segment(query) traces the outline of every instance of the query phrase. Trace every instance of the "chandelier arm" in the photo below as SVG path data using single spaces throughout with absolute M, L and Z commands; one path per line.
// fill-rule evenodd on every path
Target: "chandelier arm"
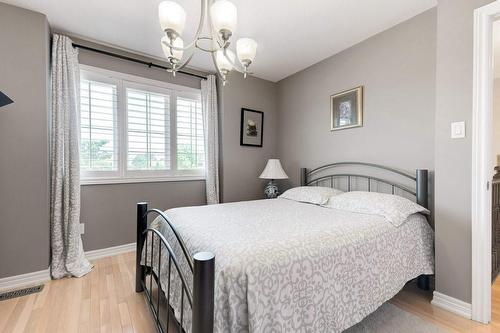
M 168 41 L 162 40 L 162 44 L 166 45 L 165 46 L 174 50 L 182 51 L 186 51 L 194 47 L 195 47 L 201 50 L 209 53 L 219 51 L 217 50 L 223 49 L 228 42 L 227 42 L 223 45 L 222 45 L 217 42 L 217 48 L 213 49 L 209 49 L 202 47 L 198 45 L 199 41 L 204 40 L 209 40 L 213 41 L 213 37 L 210 37 L 202 36 L 197 38 L 194 42 L 185 47 L 178 47 L 171 44 Z
M 185 47 L 179 47 L 171 45 L 169 42 L 162 40 L 161 43 L 165 45 L 167 47 L 173 50 L 182 51 L 187 51 L 193 48 L 194 45 L 195 47 L 196 39 L 195 42 L 191 43 Z
M 211 54 L 212 60 L 216 69 L 217 72 L 220 78 L 224 81 L 226 80 L 226 75 L 222 73 L 222 72 L 219 67 L 217 63 L 216 58 L 215 52 L 212 52 Z
M 242 65 L 233 61 L 227 56 L 227 51 L 226 53 L 227 48 L 224 48 L 223 54 L 225 58 L 233 67 L 237 72 L 244 74 L 250 74 Z
M 187 66 L 189 62 L 190 62 L 194 55 L 194 50 L 190 55 L 184 62 L 177 66 L 176 65 L 175 71 L 177 71 L 181 70 L 186 66 Z
M 225 84 L 226 79 L 226 75 L 222 72 L 217 63 L 216 58 L 216 52 L 211 52 L 211 55 L 214 66 L 218 75 L 222 80 L 223 84 Z M 215 43 L 219 48 L 220 50 L 220 42 L 217 37 L 217 34 L 214 34 L 214 30 L 212 27 L 211 16 L 209 12 L 208 18 L 208 22 L 212 39 L 212 43 Z
M 211 49 L 205 48 L 197 44 L 196 42 L 195 47 L 202 51 L 209 53 L 213 53 L 218 51 L 221 48 L 213 48 Z M 203 40 L 208 40 L 212 41 L 212 46 L 213 44 L 213 38 L 211 37 L 200 37 L 198 40 L 198 41 Z

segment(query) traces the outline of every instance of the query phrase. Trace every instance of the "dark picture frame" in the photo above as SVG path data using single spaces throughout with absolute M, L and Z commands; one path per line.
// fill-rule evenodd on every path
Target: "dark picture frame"
M 330 97 L 331 111 L 330 109 L 331 117 L 331 131 L 333 131 L 364 126 L 363 125 L 363 86 L 358 86 L 358 87 L 335 94 Z
M 240 146 L 263 147 L 264 116 L 264 112 L 250 109 L 246 108 L 242 108 L 241 111 L 240 134 Z

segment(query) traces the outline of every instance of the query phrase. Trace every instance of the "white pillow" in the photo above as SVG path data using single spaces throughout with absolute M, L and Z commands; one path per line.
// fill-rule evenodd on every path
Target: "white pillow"
M 400 196 L 374 192 L 352 191 L 331 198 L 328 202 L 327 207 L 359 213 L 377 215 L 383 216 L 396 227 L 402 225 L 410 215 L 417 213 L 429 214 L 430 212 L 425 208 L 407 199 Z
M 342 191 L 332 188 L 328 187 L 310 186 L 302 186 L 289 189 L 279 196 L 279 198 L 320 205 L 326 204 L 331 197 L 343 193 Z

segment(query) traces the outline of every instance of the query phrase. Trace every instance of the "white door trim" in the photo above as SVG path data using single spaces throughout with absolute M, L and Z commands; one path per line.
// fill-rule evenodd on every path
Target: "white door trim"
M 472 204 L 471 208 L 472 262 L 472 298 L 471 309 L 472 319 L 484 323 L 489 323 L 491 319 L 491 197 L 490 182 L 493 175 L 492 162 L 492 124 L 493 74 L 493 47 L 492 43 L 493 29 L 493 21 L 500 16 L 500 1 L 495 1 L 474 11 L 473 80 L 473 105 L 472 128 Z

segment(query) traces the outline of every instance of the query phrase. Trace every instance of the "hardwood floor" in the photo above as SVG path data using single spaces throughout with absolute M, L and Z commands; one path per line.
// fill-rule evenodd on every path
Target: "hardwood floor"
M 95 266 L 91 273 L 81 278 L 69 278 L 48 282 L 41 293 L 0 302 L 0 332 L 118 332 L 138 332 L 143 333 L 156 332 L 151 314 L 142 294 L 135 293 L 134 288 L 135 252 L 101 259 L 93 262 Z M 419 290 L 413 285 L 409 285 L 390 301 L 394 304 L 451 332 L 466 332 L 481 333 L 500 332 L 500 279 L 493 285 L 492 310 L 492 324 L 482 325 L 455 315 L 431 305 L 431 293 Z
M 135 274 L 135 252 L 101 259 L 94 262 L 94 268 L 91 273 L 81 278 L 68 278 L 60 280 L 50 281 L 40 293 L 0 302 L 0 332 L 128 332 L 155 332 L 153 320 L 142 294 L 138 294 L 134 292 Z

